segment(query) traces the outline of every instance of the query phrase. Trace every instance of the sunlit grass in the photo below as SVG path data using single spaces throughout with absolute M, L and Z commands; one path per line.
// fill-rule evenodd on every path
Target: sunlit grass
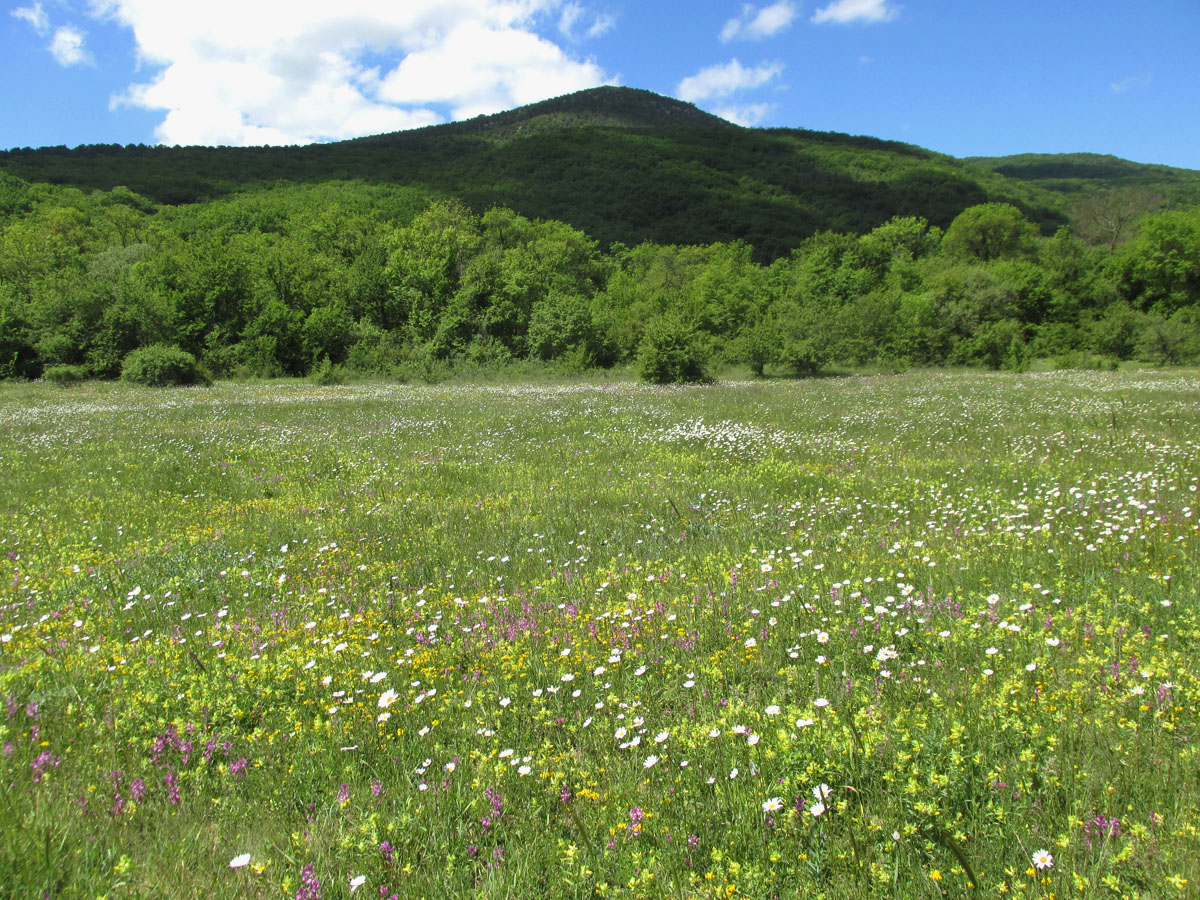
M 0 393 L 0 778 L 0 895 L 19 897 L 728 897 L 1191 896 L 1200 882 L 1197 745 L 1200 376 L 1180 371 L 1006 376 L 949 373 L 664 389 L 628 384 L 438 386 L 260 384 L 158 392 L 110 386 L 5 385 Z

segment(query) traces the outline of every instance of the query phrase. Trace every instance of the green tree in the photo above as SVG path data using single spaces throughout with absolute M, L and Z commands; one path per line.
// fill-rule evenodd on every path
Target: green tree
M 1176 365 L 1195 358 L 1200 347 L 1200 316 L 1195 308 L 1180 309 L 1169 318 L 1158 315 L 1149 315 L 1140 337 L 1139 348 L 1141 353 L 1161 365 Z
M 397 231 L 391 241 L 385 274 L 393 297 L 401 311 L 404 322 L 417 341 L 424 342 L 437 332 L 439 316 L 458 289 L 468 265 L 481 248 L 482 240 L 480 222 L 464 205 L 454 201 L 436 201 L 415 218 L 411 224 Z
M 674 384 L 705 383 L 712 380 L 708 370 L 708 363 L 711 352 L 706 337 L 692 326 L 677 317 L 668 315 L 654 320 L 647 328 L 638 352 L 637 361 L 638 374 L 643 380 L 657 384 Z
M 579 355 L 585 364 L 592 364 L 603 360 L 604 356 L 600 334 L 592 318 L 591 306 L 584 297 L 552 291 L 546 298 L 534 306 L 530 319 L 528 334 L 530 356 L 543 360 L 552 360 L 573 352 Z
M 1168 317 L 1181 308 L 1200 302 L 1200 208 L 1185 212 L 1171 211 L 1148 217 L 1142 221 L 1136 238 L 1124 247 L 1120 265 L 1125 275 L 1129 298 L 1140 308 Z
M 318 306 L 308 315 L 302 327 L 302 340 L 305 353 L 311 365 L 316 363 L 323 358 L 329 359 L 332 364 L 340 364 L 345 361 L 355 338 L 355 323 L 345 308 L 339 302 L 328 305 Z
M 986 203 L 968 208 L 958 215 L 947 229 L 942 244 L 943 251 L 957 259 L 982 262 L 1026 256 L 1034 251 L 1036 228 L 1016 207 L 1005 203 Z
M 1111 304 L 1104 310 L 1103 314 L 1092 322 L 1089 329 L 1092 347 L 1101 354 L 1123 360 L 1131 357 L 1136 347 L 1137 340 L 1145 325 L 1144 317 L 1122 300 Z
M 832 353 L 828 315 L 828 310 L 815 300 L 783 299 L 771 306 L 770 315 L 778 342 L 775 361 L 801 376 L 814 375 L 831 359 Z

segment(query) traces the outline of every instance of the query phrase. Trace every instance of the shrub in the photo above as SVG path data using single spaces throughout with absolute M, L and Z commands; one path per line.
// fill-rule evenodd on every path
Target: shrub
M 325 386 L 341 385 L 345 383 L 346 373 L 343 366 L 332 363 L 329 357 L 325 356 L 314 368 L 309 377 L 312 382 Z
M 48 367 L 43 374 L 43 378 L 50 383 L 65 386 L 81 382 L 87 379 L 90 373 L 87 367 L 82 365 L 75 365 L 61 364 Z
M 201 374 L 194 356 L 174 345 L 155 344 L 133 350 L 126 356 L 122 365 L 121 376 L 123 380 L 138 384 L 156 387 L 202 383 L 207 380 Z
M 394 375 L 403 365 L 409 357 L 409 348 L 400 337 L 363 320 L 357 326 L 359 337 L 356 343 L 349 349 L 345 363 L 345 369 L 361 375 Z
M 713 381 L 707 370 L 711 350 L 702 335 L 676 319 L 660 319 L 649 325 L 639 348 L 637 363 L 638 374 L 643 380 L 658 384 L 705 383 Z

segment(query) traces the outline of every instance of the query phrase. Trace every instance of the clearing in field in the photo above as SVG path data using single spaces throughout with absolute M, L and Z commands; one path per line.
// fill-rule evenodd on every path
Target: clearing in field
M 260 385 L 155 392 L 116 386 L 0 387 L 0 895 L 17 897 L 534 898 L 1186 897 L 1199 885 L 1200 379 L 1195 372 L 1025 375 L 933 374 L 666 389 L 624 384 L 510 388 Z

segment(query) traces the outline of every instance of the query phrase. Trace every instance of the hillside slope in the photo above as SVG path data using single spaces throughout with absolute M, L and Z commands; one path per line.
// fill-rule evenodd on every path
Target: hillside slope
M 1044 154 L 1030 153 L 1001 157 L 972 157 L 965 161 L 1012 179 L 1017 179 L 1048 190 L 1070 195 L 1085 196 L 1100 191 L 1125 190 L 1141 190 L 1154 192 L 1168 203 L 1187 205 L 1200 203 L 1200 172 L 1161 165 L 1137 163 L 1114 156 L 1090 153 Z
M 460 198 L 480 212 L 499 204 L 529 217 L 559 219 L 584 230 L 606 245 L 616 242 L 704 243 L 740 239 L 752 244 L 762 260 L 785 255 L 806 237 L 823 230 L 863 233 L 897 215 L 921 216 L 942 227 L 968 206 L 988 201 L 1013 202 L 1048 233 L 1065 222 L 1071 204 L 1062 179 L 1079 175 L 1047 176 L 1054 159 L 961 160 L 898 142 L 796 129 L 750 129 L 736 126 L 682 102 L 631 88 L 603 87 L 488 116 L 416 130 L 304 147 L 218 148 L 109 145 L 0 152 L 0 170 L 27 180 L 105 190 L 121 184 L 162 203 L 188 203 L 274 182 L 362 181 L 415 187 Z M 1106 171 L 1127 178 L 1150 169 L 1116 159 Z M 1173 169 L 1185 181 L 1199 174 Z

